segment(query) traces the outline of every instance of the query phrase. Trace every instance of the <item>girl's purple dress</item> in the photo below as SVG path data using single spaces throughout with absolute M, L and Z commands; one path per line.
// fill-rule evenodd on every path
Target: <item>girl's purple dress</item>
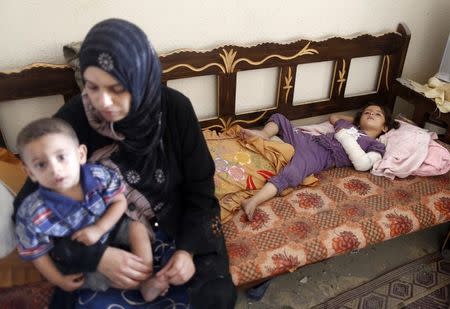
M 286 117 L 280 114 L 273 114 L 267 122 L 273 122 L 279 126 L 279 137 L 285 142 L 289 143 L 294 147 L 295 151 L 294 155 L 290 162 L 276 175 L 268 180 L 277 187 L 278 193 L 289 187 L 295 187 L 302 183 L 303 179 L 309 175 L 333 167 L 353 166 L 342 146 L 334 137 L 334 133 L 331 133 L 315 136 L 305 133 L 295 129 Z M 365 152 L 374 151 L 383 155 L 385 150 L 385 145 L 375 139 L 368 136 L 362 131 L 358 130 L 359 135 L 357 142 Z M 338 120 L 335 124 L 335 131 L 344 128 L 356 127 L 353 124 L 345 120 Z

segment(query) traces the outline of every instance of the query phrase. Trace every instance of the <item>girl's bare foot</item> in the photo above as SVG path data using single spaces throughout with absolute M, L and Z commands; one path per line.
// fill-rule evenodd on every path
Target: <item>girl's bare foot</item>
M 269 138 L 269 137 L 264 131 L 260 130 L 256 130 L 246 129 L 242 128 L 241 131 L 240 136 L 241 134 L 241 139 L 246 140 L 250 139 L 254 137 L 259 137 L 265 140 L 268 140 Z
M 247 199 L 241 202 L 241 204 L 247 216 L 249 221 L 252 221 L 255 210 L 257 205 L 253 202 L 251 198 L 249 199 Z
M 153 300 L 157 298 L 157 297 L 161 295 L 163 296 L 167 293 L 169 286 L 169 284 L 167 280 L 163 278 L 164 279 L 159 279 L 155 276 L 152 276 L 151 278 L 145 281 L 140 285 L 140 289 L 143 299 L 148 302 Z

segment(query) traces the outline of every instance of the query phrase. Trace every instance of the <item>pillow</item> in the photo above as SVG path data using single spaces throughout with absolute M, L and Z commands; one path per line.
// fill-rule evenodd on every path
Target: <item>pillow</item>
M 64 57 L 65 59 L 75 72 L 75 80 L 81 91 L 83 91 L 84 86 L 83 85 L 82 78 L 80 70 L 79 58 L 79 54 L 82 42 L 83 41 L 77 41 L 79 42 L 74 42 L 67 44 L 63 46 L 63 51 Z
M 20 165 L 20 161 L 12 154 L 4 148 L 0 148 L 0 258 L 1 258 L 9 254 L 14 249 L 16 244 L 15 242 L 14 225 L 11 218 L 13 214 L 13 202 L 15 194 L 22 186 L 26 178 L 26 174 Z
M 22 260 L 15 249 L 15 236 L 14 225 L 12 220 L 14 196 L 24 184 L 26 178 L 26 174 L 22 168 L 18 159 L 12 154 L 4 148 L 0 148 L 0 287 L 4 288 L 43 280 L 41 276 L 32 263 Z
M 14 225 L 11 219 L 13 212 L 13 203 L 14 197 L 12 193 L 4 184 L 0 182 L 0 259 L 12 252 L 16 245 L 14 233 Z M 2 168 L 0 164 L 0 169 Z
M 300 126 L 296 126 L 295 128 L 300 130 L 306 133 L 308 133 L 312 135 L 319 135 L 329 133 L 334 133 L 334 126 L 328 121 L 327 121 L 317 124 L 308 125 Z

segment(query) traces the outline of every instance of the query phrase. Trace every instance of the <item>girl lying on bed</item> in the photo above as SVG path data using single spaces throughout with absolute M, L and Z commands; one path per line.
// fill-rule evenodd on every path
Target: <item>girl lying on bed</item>
M 374 163 L 382 158 L 385 150 L 385 145 L 375 139 L 393 128 L 398 128 L 399 124 L 393 119 L 390 111 L 384 106 L 376 104 L 369 104 L 353 117 L 341 115 L 330 115 L 330 121 L 334 126 L 336 133 L 314 136 L 295 130 L 287 118 L 280 114 L 273 114 L 262 130 L 254 130 L 242 129 L 242 139 L 247 139 L 258 136 L 264 139 L 268 139 L 276 135 L 294 147 L 295 153 L 290 162 L 276 175 L 270 178 L 263 188 L 250 198 L 243 201 L 242 205 L 249 220 L 252 220 L 254 212 L 257 206 L 273 197 L 288 187 L 295 187 L 302 183 L 303 179 L 309 175 L 333 167 L 353 166 L 356 170 L 363 171 L 371 169 Z

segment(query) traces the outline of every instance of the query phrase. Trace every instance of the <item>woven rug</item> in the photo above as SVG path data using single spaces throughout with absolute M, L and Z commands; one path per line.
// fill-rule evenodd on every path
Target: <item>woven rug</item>
M 352 309 L 371 309 L 412 308 L 416 309 L 421 308 L 446 309 L 450 307 L 450 261 L 443 259 L 440 253 L 436 253 L 426 256 L 387 273 L 362 285 L 341 294 L 313 308 L 316 309 L 329 309 L 333 308 Z

